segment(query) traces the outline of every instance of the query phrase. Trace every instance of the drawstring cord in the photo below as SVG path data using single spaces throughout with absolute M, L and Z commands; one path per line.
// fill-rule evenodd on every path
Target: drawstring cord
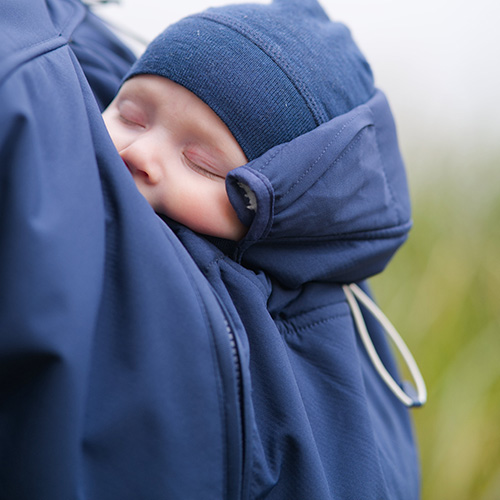
M 397 331 L 384 314 L 367 294 L 363 292 L 360 287 L 355 284 L 343 285 L 343 289 L 357 328 L 368 355 L 378 373 L 388 387 L 399 400 L 407 407 L 418 407 L 424 405 L 427 399 L 427 392 L 424 380 L 416 363 L 410 351 Z M 400 386 L 388 372 L 377 353 L 369 334 L 360 309 L 358 303 L 358 301 L 365 306 L 378 321 L 390 337 L 401 354 L 413 378 L 417 390 L 416 395 L 414 388 L 408 383 L 403 383 L 404 389 Z

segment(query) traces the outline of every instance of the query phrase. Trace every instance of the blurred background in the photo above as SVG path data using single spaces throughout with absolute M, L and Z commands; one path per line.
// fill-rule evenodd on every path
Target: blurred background
M 422 500 L 500 500 L 500 63 L 500 3 L 489 0 L 477 0 L 473 3 L 460 0 L 423 0 L 419 2 L 403 2 L 399 0 L 319 0 L 332 18 L 346 23 L 372 66 L 377 84 L 389 97 L 397 123 L 402 150 L 407 165 L 414 210 L 414 226 L 409 240 L 384 272 L 371 281 L 381 307 L 403 336 L 418 362 L 428 386 L 429 398 L 425 408 L 413 410 L 422 461 Z M 123 0 L 118 4 L 106 4 L 93 9 L 104 18 L 148 42 L 168 25 L 184 16 L 211 6 L 235 3 L 239 0 L 187 0 L 168 2 L 157 0 Z M 138 54 L 144 49 L 141 43 L 125 35 L 126 40 Z

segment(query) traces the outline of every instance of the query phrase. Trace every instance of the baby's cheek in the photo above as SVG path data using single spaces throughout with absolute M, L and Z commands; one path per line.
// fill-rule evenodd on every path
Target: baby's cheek
M 209 235 L 234 240 L 239 240 L 246 232 L 246 228 L 239 220 L 227 196 L 224 184 L 218 183 L 211 189 L 207 189 L 203 196 L 198 197 L 195 203 L 196 221 L 198 227 L 197 231 Z
M 248 228 L 242 224 L 230 202 L 224 189 L 224 197 L 220 201 L 219 207 L 220 211 L 219 215 L 221 223 L 221 237 L 237 241 L 241 239 L 246 233 Z

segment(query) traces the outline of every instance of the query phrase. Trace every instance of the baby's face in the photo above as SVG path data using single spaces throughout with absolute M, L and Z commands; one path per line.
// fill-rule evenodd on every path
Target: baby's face
M 210 107 L 185 88 L 165 78 L 152 75 L 139 75 L 125 82 L 116 97 L 103 114 L 108 131 L 120 155 L 131 174 L 139 190 L 155 210 L 201 233 L 239 241 L 244 235 L 247 229 L 239 220 L 228 199 L 225 187 L 225 177 L 229 171 L 246 163 L 247 159 L 231 132 Z

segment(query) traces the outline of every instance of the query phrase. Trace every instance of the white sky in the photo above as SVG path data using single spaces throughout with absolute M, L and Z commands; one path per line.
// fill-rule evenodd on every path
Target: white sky
M 500 2 L 493 0 L 477 0 L 473 2 L 461 0 L 423 0 L 416 2 L 400 0 L 319 0 L 332 19 L 345 22 L 351 29 L 356 40 L 372 66 L 378 86 L 386 92 L 392 105 L 403 146 L 419 144 L 452 148 L 458 154 L 474 155 L 479 150 L 500 150 L 500 73 L 499 69 L 500 51 Z M 98 14 L 150 40 L 168 25 L 184 16 L 212 6 L 243 2 L 243 0 L 121 0 L 120 5 L 104 5 L 95 10 Z

